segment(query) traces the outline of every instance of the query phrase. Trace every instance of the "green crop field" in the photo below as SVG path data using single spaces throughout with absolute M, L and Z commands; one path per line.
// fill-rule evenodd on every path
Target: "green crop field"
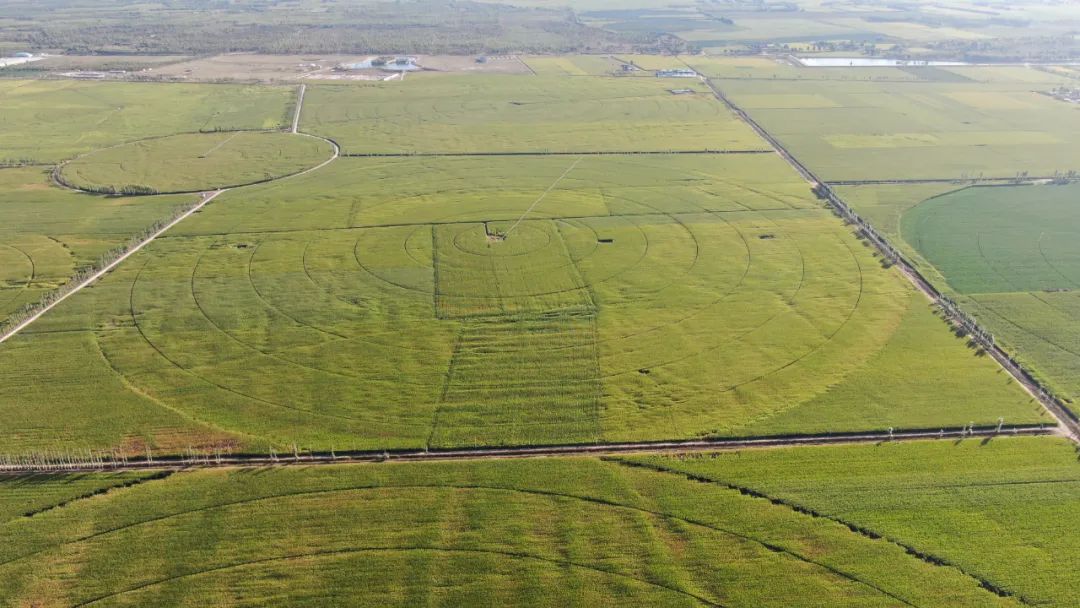
M 957 330 L 867 239 L 826 205 L 820 185 L 811 184 L 699 79 L 657 79 L 646 70 L 691 66 L 713 82 L 826 181 L 946 177 L 932 182 L 837 185 L 837 193 L 898 246 L 920 271 L 986 322 L 1037 378 L 1062 394 L 1080 394 L 1080 186 L 966 187 L 956 177 L 1079 170 L 1077 108 L 1043 94 L 1067 69 L 798 68 L 778 56 L 710 58 L 685 51 L 771 30 L 778 41 L 811 34 L 906 37 L 926 45 L 985 39 L 968 26 L 888 19 L 918 10 L 818 3 L 665 6 L 590 0 L 586 7 L 545 9 L 421 1 L 365 4 L 365 29 L 336 22 L 353 14 L 336 2 L 169 11 L 189 21 L 189 37 L 156 25 L 148 48 L 181 49 L 232 31 L 220 44 L 344 52 L 387 40 L 378 23 L 418 25 L 395 43 L 455 46 L 482 15 L 484 41 L 510 39 L 522 27 L 536 44 L 517 52 L 531 72 L 484 75 L 479 58 L 440 59 L 474 74 L 414 73 L 389 82 L 307 62 L 338 62 L 327 55 L 274 59 L 288 69 L 312 69 L 306 87 L 0 80 L 0 319 L 31 319 L 0 343 L 0 606 L 472 606 L 936 607 L 1076 606 L 1080 459 L 1053 416 L 976 342 Z M 72 27 L 68 44 L 127 49 L 141 38 L 87 2 L 85 15 L 70 12 L 72 0 L 42 0 L 63 9 L 48 29 L 33 24 L 40 7 L 20 1 L 0 19 L 0 48 L 10 49 L 12 27 L 36 42 Z M 611 443 L 770 437 L 770 443 L 793 445 L 845 433 L 864 443 L 661 457 L 656 446 Z M 25 305 L 112 259 L 109 272 L 32 318 Z M 954 440 L 914 441 L 904 431 L 950 429 Z M 141 28 L 170 20 L 157 7 L 139 6 Z M 1045 425 L 1049 437 L 1011 437 L 1012 425 Z M 382 463 L 343 464 L 342 452 L 367 450 Z M 305 7 L 288 34 L 273 20 Z M 551 45 L 586 44 L 577 53 L 544 54 Z M 320 29 L 325 38 L 309 44 L 299 32 Z M 624 78 L 623 61 L 643 67 Z
M 989 441 L 944 442 L 750 451 L 680 459 L 654 457 L 631 459 L 655 468 L 710 480 L 722 487 L 744 488 L 789 505 L 860 529 L 883 542 L 909 547 L 980 580 L 1027 605 L 1072 606 L 1080 604 L 1080 592 L 1074 582 L 1080 562 L 1080 536 L 1074 522 L 1080 499 L 1080 462 L 1075 444 L 1059 439 L 1033 438 L 1006 438 Z M 955 603 L 940 597 L 928 605 L 951 606 Z
M 1080 301 L 1077 297 L 1080 284 L 1080 253 L 1075 236 L 1080 227 L 1080 217 L 1075 204 L 1080 185 L 1061 186 L 1023 186 L 964 189 L 925 200 L 904 214 L 901 227 L 904 239 L 941 274 L 943 282 L 964 299 L 972 309 L 1022 360 L 1033 365 L 1041 377 L 1070 402 L 1080 396 L 1080 384 L 1076 380 L 1080 365 Z
M 60 176 L 67 185 L 84 190 L 117 192 L 133 189 L 156 192 L 189 192 L 244 185 L 290 175 L 315 166 L 331 157 L 333 150 L 329 143 L 317 138 L 277 132 L 247 132 L 240 131 L 176 135 L 139 141 L 90 153 L 63 165 Z
M 0 85 L 0 101 L 4 109 L 0 116 L 0 164 L 18 162 L 54 163 L 96 149 L 144 138 L 186 132 L 231 129 L 270 129 L 284 126 L 295 98 L 295 87 L 256 87 L 224 85 L 106 83 L 60 81 L 1 80 Z
M 825 180 L 885 180 L 1066 175 L 1080 165 L 1072 125 L 1080 115 L 1073 106 L 1040 93 L 1052 87 L 1056 75 L 1017 68 L 948 68 L 976 83 L 804 83 L 795 94 L 785 83 L 740 79 L 721 73 L 720 87 Z M 1076 186 L 964 187 L 958 183 L 838 186 L 835 191 L 882 233 L 893 241 L 927 277 L 969 309 L 1028 371 L 1069 403 L 1080 397 L 1080 322 L 1080 301 L 1075 296 L 1080 280 L 1080 253 L 1074 237 L 1080 220 L 1075 211 Z
M 905 239 L 942 272 L 953 289 L 963 294 L 1071 290 L 1080 286 L 1080 242 L 1075 238 L 1080 226 L 1080 209 L 1076 204 L 1080 185 L 970 188 L 924 201 L 903 216 L 902 228 Z
M 1067 524 L 1079 498 L 1080 477 L 1072 450 L 1056 441 L 999 440 L 980 448 L 975 442 L 749 452 L 685 461 L 660 457 L 645 461 L 657 471 L 630 462 L 570 459 L 181 472 L 24 517 L 11 513 L 0 520 L 0 603 L 17 606 L 269 605 L 314 606 L 517 605 L 559 606 L 894 607 L 904 606 L 1021 607 L 1021 597 L 1070 606 L 1077 597 L 1066 581 L 1075 556 L 1076 531 Z M 754 487 L 886 533 L 879 540 L 846 525 L 740 492 L 728 484 Z M 38 481 L 37 494 L 59 502 L 66 477 Z M 68 490 L 73 496 L 95 481 L 105 488 L 123 483 L 114 476 L 84 480 Z M 25 493 L 30 480 L 0 480 L 0 486 Z M 1002 597 L 979 585 L 989 579 L 1015 595 Z M 685 477 L 684 469 L 720 482 L 704 484 Z M 928 554 L 919 559 L 899 543 L 905 542 Z M 956 561 L 960 566 L 934 564 L 936 556 Z M 1001 543 L 1011 549 L 1005 558 L 996 550 Z M 1022 493 L 1010 488 L 1009 482 L 1026 484 Z M 1046 576 L 1029 576 L 1034 565 Z
M 809 196 L 809 188 L 774 154 L 571 158 L 345 159 L 297 179 L 227 193 L 80 297 L 64 304 L 0 350 L 8 381 L 0 390 L 0 414 L 17 423 L 0 430 L 0 449 L 27 450 L 43 442 L 64 441 L 95 447 L 151 445 L 165 452 L 220 443 L 260 450 L 291 445 L 344 449 L 584 442 L 755 434 L 952 426 L 1049 420 L 1007 376 L 956 338 L 897 274 L 883 269 L 871 250 Z M 76 411 L 64 416 L 70 382 L 96 386 Z
M 1080 114 L 1075 107 L 1042 94 L 1027 82 L 953 82 L 801 81 L 795 90 L 790 82 L 761 79 L 716 80 L 716 85 L 824 180 L 959 179 L 963 177 L 1012 177 L 1023 172 L 1044 176 L 1080 169 Z
M 129 197 L 106 197 L 66 191 L 51 185 L 48 170 L 41 167 L 0 169 L 0 321 L 23 306 L 37 301 L 44 293 L 65 283 L 78 269 L 90 266 L 109 250 L 126 243 L 128 238 L 162 218 L 169 217 L 176 208 L 194 201 L 189 196 Z
M 1076 380 L 1080 365 L 1080 300 L 1076 299 L 1080 257 L 1073 236 L 1080 225 L 1074 204 L 1078 190 L 1077 185 L 966 187 L 953 184 L 839 186 L 836 192 L 906 253 L 924 275 L 974 313 L 1017 360 L 1066 401 L 1073 402 L 1080 396 L 1080 383 Z
M 341 144 L 345 154 L 402 153 L 724 150 L 768 150 L 758 137 L 713 97 L 703 85 L 690 79 L 666 80 L 651 78 L 588 78 L 465 75 L 428 79 L 418 78 L 375 84 L 324 85 L 308 87 L 301 125 L 306 132 L 329 137 Z M 671 88 L 692 88 L 697 94 L 673 95 Z

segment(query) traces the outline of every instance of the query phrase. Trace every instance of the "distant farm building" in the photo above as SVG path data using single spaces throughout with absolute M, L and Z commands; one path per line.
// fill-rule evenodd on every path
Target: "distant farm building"
M 1052 91 L 1048 94 L 1059 100 L 1075 104 L 1080 103 L 1080 89 L 1070 88 L 1062 86 Z
M 346 71 L 372 69 L 376 69 L 388 71 L 401 72 L 417 71 L 423 69 L 416 62 L 416 57 L 381 57 L 371 58 L 361 62 L 344 64 L 339 64 L 336 69 Z
M 699 76 L 694 70 L 686 69 L 669 69 L 667 70 L 660 70 L 656 72 L 656 77 L 661 78 L 695 78 Z

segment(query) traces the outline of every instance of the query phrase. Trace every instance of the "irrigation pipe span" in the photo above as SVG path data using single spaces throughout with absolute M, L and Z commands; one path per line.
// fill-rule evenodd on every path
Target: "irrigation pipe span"
M 476 448 L 464 449 L 309 452 L 295 449 L 290 453 L 262 455 L 240 455 L 203 453 L 185 457 L 154 457 L 150 454 L 141 455 L 142 460 L 116 456 L 113 452 L 85 453 L 76 458 L 62 455 L 13 457 L 0 455 L 0 473 L 59 472 L 165 470 L 176 470 L 225 467 L 299 466 L 391 462 L 441 461 L 584 456 L 596 457 L 623 454 L 651 454 L 713 452 L 726 450 L 779 448 L 821 445 L 868 444 L 913 441 L 976 439 L 990 440 L 996 437 L 1058 435 L 1057 428 L 1040 425 L 1012 426 L 947 428 L 938 430 L 889 431 L 845 434 L 746 438 L 720 438 L 674 441 L 639 442 Z

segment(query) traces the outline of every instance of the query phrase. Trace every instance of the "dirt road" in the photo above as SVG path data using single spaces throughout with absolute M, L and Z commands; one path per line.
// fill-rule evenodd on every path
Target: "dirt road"
M 20 323 L 9 329 L 0 336 L 0 344 L 11 338 L 54 308 L 83 289 L 97 281 L 119 265 L 173 227 L 200 210 L 227 190 L 218 190 L 204 194 L 199 202 L 187 211 L 175 218 L 163 227 L 141 241 L 115 260 L 82 281 L 51 303 Z
M 306 85 L 304 84 L 299 85 L 297 102 L 292 123 L 291 130 L 291 134 L 298 134 L 298 128 L 306 90 Z

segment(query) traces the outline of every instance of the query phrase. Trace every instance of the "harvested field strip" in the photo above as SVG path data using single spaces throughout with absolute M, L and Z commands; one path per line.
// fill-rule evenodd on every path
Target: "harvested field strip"
M 439 405 L 439 425 L 432 429 L 431 445 L 483 445 L 488 439 L 485 429 L 491 425 L 503 426 L 500 442 L 511 445 L 524 442 L 531 436 L 544 443 L 584 443 L 597 441 L 601 436 L 599 414 L 602 386 L 600 381 L 594 317 L 561 315 L 535 321 L 476 321 L 463 324 L 461 335 L 456 343 L 446 389 Z

